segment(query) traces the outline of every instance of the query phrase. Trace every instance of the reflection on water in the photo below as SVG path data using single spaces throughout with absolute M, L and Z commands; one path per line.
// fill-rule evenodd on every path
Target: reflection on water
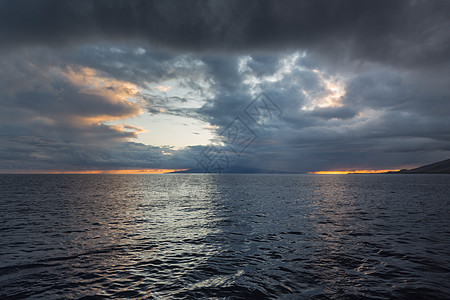
M 127 298 L 141 297 L 160 298 L 278 298 L 283 297 L 321 299 L 366 298 L 445 298 L 449 296 L 450 226 L 449 176 L 383 175 L 324 176 L 314 175 L 180 175 L 0 175 L 0 298 L 78 298 L 84 296 Z

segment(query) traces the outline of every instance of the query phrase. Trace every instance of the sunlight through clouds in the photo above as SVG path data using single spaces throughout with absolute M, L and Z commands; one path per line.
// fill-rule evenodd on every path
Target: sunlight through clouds
M 342 99 L 346 94 L 345 85 L 343 81 L 336 76 L 329 76 L 322 72 L 316 69 L 311 70 L 317 75 L 323 88 L 324 89 L 316 93 L 310 93 L 308 90 L 302 89 L 302 92 L 306 99 L 306 103 L 301 109 L 309 111 L 319 108 L 334 108 L 343 106 Z
M 238 69 L 239 73 L 243 74 L 243 80 L 242 82 L 250 87 L 250 93 L 254 96 L 262 92 L 260 85 L 263 83 L 272 83 L 281 81 L 288 75 L 299 66 L 296 65 L 298 60 L 306 56 L 306 52 L 295 52 L 289 55 L 285 55 L 279 59 L 280 66 L 275 73 L 268 75 L 263 76 L 259 76 L 255 75 L 252 69 L 249 64 L 254 59 L 248 55 L 240 57 L 238 64 Z
M 58 70 L 61 74 L 67 78 L 71 83 L 80 87 L 80 92 L 88 94 L 97 95 L 108 99 L 113 102 L 120 102 L 134 105 L 130 102 L 136 102 L 142 99 L 139 93 L 139 89 L 135 84 L 101 76 L 96 70 L 86 67 L 75 67 L 69 66 L 64 70 Z

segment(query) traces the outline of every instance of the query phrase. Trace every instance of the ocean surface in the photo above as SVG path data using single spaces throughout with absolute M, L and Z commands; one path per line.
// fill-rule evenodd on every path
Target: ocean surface
M 169 175 L 0 175 L 0 299 L 99 299 L 104 298 L 191 299 L 450 299 L 450 175 L 204 175 L 173 174 Z

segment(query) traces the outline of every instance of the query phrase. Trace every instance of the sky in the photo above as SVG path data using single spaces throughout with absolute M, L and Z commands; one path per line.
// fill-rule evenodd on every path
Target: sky
M 299 173 L 347 170 L 390 170 L 414 167 L 450 158 L 450 1 L 369 1 L 351 0 L 269 1 L 263 0 L 235 1 L 67 1 L 63 0 L 15 1 L 0 0 L 0 173 L 82 172 L 99 173 L 156 173 L 185 170 L 197 172 L 226 172 Z

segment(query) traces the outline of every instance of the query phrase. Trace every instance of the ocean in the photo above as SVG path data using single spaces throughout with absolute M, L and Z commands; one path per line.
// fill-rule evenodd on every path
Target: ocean
M 100 299 L 105 298 L 188 299 L 450 299 L 450 175 L 253 175 L 171 174 L 166 175 L 0 175 L 0 299 Z

